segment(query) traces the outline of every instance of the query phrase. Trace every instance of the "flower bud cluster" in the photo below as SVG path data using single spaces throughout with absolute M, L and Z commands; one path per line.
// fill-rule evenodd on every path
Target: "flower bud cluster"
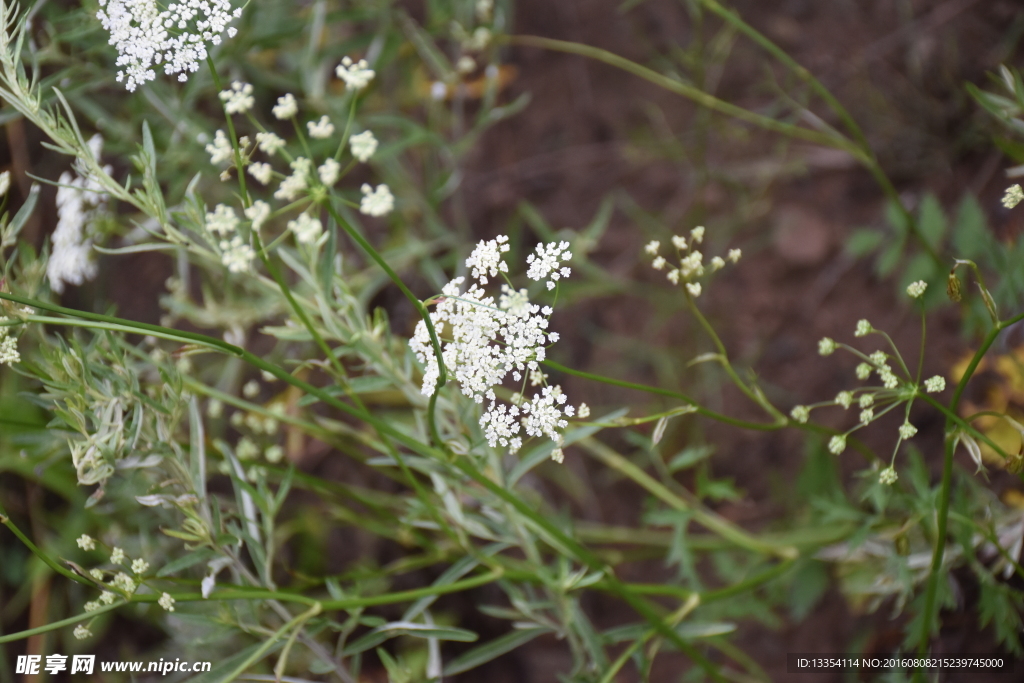
M 857 379 L 863 381 L 869 379 L 873 373 L 877 373 L 881 386 L 840 391 L 833 400 L 809 406 L 799 405 L 792 408 L 790 415 L 794 423 L 803 424 L 808 421 L 812 408 L 834 405 L 848 410 L 855 402 L 860 410 L 858 424 L 844 433 L 832 436 L 828 444 L 828 450 L 837 456 L 845 450 L 849 434 L 867 425 L 901 405 L 905 406 L 905 415 L 909 416 L 913 400 L 924 393 L 939 393 L 946 389 L 946 380 L 937 374 L 919 384 L 908 377 L 901 378 L 889 363 L 894 358 L 904 373 L 908 372 L 905 364 L 897 350 L 894 357 L 880 350 L 867 355 L 825 336 L 818 343 L 819 355 L 829 356 L 841 347 L 864 359 L 857 366 L 855 372 Z M 893 459 L 902 441 L 913 438 L 917 433 L 917 429 L 906 417 L 898 429 L 898 437 L 893 455 Z M 872 334 L 879 334 L 888 339 L 886 334 L 874 328 L 868 320 L 862 319 L 857 322 L 854 332 L 854 337 L 863 337 Z M 890 485 L 898 481 L 896 472 L 891 463 L 888 468 L 881 470 L 878 481 L 884 485 Z M 921 280 L 908 286 L 907 293 L 911 298 L 920 298 L 928 285 Z
M 682 236 L 676 235 L 671 239 L 680 266 L 669 268 L 666 277 L 674 286 L 682 283 L 689 295 L 695 298 L 701 295 L 703 288 L 698 279 L 704 276 L 706 271 L 703 261 L 703 253 L 694 247 L 702 242 L 706 230 L 702 225 L 691 229 L 689 242 Z M 664 270 L 669 264 L 668 260 L 659 254 L 661 243 L 657 240 L 653 240 L 645 246 L 645 252 L 654 257 L 651 265 L 656 270 Z M 713 273 L 723 268 L 728 260 L 735 265 L 741 256 L 741 249 L 730 249 L 725 259 L 719 256 L 713 257 L 708 265 L 708 270 Z

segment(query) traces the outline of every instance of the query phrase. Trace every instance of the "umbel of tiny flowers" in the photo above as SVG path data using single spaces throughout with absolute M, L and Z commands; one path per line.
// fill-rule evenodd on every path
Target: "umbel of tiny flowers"
M 371 82 L 375 75 L 374 71 L 368 67 L 366 60 L 362 59 L 354 63 L 352 59 L 346 56 L 336 70 L 337 77 L 346 83 L 346 89 L 358 91 L 364 88 Z
M 5 324 L 0 327 L 0 365 L 12 365 L 21 361 L 20 353 L 17 347 L 18 339 L 10 333 L 11 328 Z M 0 323 L 4 323 L 8 322 L 7 317 L 0 317 Z
M 225 110 L 228 115 L 248 112 L 254 105 L 253 88 L 251 84 L 234 81 L 229 89 L 219 93 L 219 97 L 225 104 Z
M 696 299 L 703 293 L 703 285 L 696 280 L 705 275 L 706 269 L 703 263 L 703 253 L 693 248 L 704 240 L 705 230 L 704 226 L 697 226 L 690 231 L 689 242 L 685 237 L 678 235 L 672 237 L 671 242 L 677 253 L 679 259 L 679 266 L 670 268 L 666 276 L 671 283 L 677 285 L 682 283 L 690 296 Z M 659 254 L 661 243 L 657 240 L 653 240 L 645 246 L 645 252 L 654 257 L 650 266 L 656 270 L 664 270 L 668 264 L 668 260 Z M 713 273 L 723 268 L 727 260 L 735 264 L 741 256 L 740 249 L 730 249 L 725 260 L 719 256 L 712 257 L 707 268 Z
M 466 277 L 458 277 L 445 285 L 430 317 L 437 333 L 444 338 L 442 357 L 447 370 L 459 385 L 463 394 L 478 403 L 490 402 L 478 421 L 490 447 L 507 447 L 513 454 L 521 448 L 523 430 L 529 436 L 546 436 L 556 443 L 551 458 L 558 460 L 563 457 L 561 432 L 575 412 L 559 386 L 544 386 L 529 399 L 517 392 L 509 405 L 499 402 L 494 389 L 511 374 L 514 381 L 525 382 L 528 377 L 534 386 L 545 383 L 546 377 L 538 366 L 546 357 L 547 345 L 558 341 L 559 334 L 547 331 L 551 308 L 529 303 L 526 292 L 504 285 L 499 300 L 487 295 L 483 287 L 494 277 L 509 271 L 501 256 L 508 251 L 508 236 L 501 235 L 492 240 L 480 242 L 465 263 L 474 280 L 466 291 L 461 290 Z M 554 278 L 569 274 L 559 262 L 572 256 L 566 251 L 568 243 L 538 245 L 527 274 L 532 279 L 553 285 Z M 409 347 L 424 366 L 422 393 L 430 397 L 436 390 L 440 370 L 424 321 L 419 321 Z
M 175 601 L 174 597 L 168 593 L 164 592 L 158 600 L 158 604 L 167 611 L 171 612 L 175 611 L 174 607 Z
M 891 464 L 890 466 L 880 471 L 879 476 L 879 482 L 884 485 L 892 485 L 898 480 L 898 476 L 893 466 Z
M 394 197 L 386 184 L 379 184 L 375 190 L 368 184 L 363 184 L 361 188 L 363 195 L 360 205 L 360 212 L 366 215 L 377 217 L 383 216 L 391 212 L 394 207 Z
M 1003 199 L 1002 200 L 1003 205 L 1008 209 L 1014 208 L 1024 200 L 1024 188 L 1019 184 L 1015 184 L 1006 189 Z
M 906 290 L 908 295 L 912 298 L 917 298 L 921 297 L 927 288 L 927 283 L 922 280 L 911 283 Z
M 208 57 L 207 44 L 220 45 L 224 33 L 233 38 L 238 29 L 228 26 L 232 19 L 241 16 L 241 8 L 232 9 L 231 0 L 183 0 L 162 6 L 154 0 L 99 0 L 100 9 L 96 15 L 102 25 L 110 34 L 109 44 L 115 46 L 119 54 L 116 64 L 123 69 L 118 72 L 116 80 L 125 83 L 128 90 L 133 91 L 140 85 L 155 78 L 155 66 L 162 66 L 166 75 L 178 74 L 178 80 L 184 82 L 188 73 L 199 70 L 199 63 Z
M 88 535 L 82 534 L 77 540 L 77 544 L 80 549 L 87 551 L 93 551 L 96 547 L 95 540 Z
M 83 640 L 92 636 L 91 632 L 86 626 L 82 624 L 78 624 L 74 629 L 73 634 L 76 639 Z
M 378 142 L 371 130 L 367 130 L 354 135 L 350 139 L 350 145 L 352 156 L 361 162 L 365 163 L 373 156 L 378 146 Z

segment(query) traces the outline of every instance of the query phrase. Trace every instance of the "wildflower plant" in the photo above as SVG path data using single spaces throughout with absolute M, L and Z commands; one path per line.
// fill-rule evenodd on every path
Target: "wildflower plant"
M 769 388 L 731 355 L 708 313 L 716 279 L 732 276 L 743 254 L 707 223 L 672 237 L 666 228 L 642 249 L 674 303 L 687 310 L 711 347 L 690 365 L 712 364 L 765 418 L 756 422 L 714 410 L 690 395 L 562 366 L 560 307 L 578 300 L 581 281 L 614 282 L 589 256 L 610 221 L 606 203 L 588 227 L 555 231 L 534 215 L 535 246 L 517 230 L 469 245 L 458 207 L 462 161 L 487 127 L 524 107 L 525 97 L 499 106 L 506 2 L 431 2 L 424 27 L 397 7 L 374 8 L 378 33 L 337 50 L 237 34 L 274 23 L 276 3 L 101 1 L 96 19 L 118 69 L 103 78 L 123 83 L 145 120 L 110 118 L 108 139 L 83 133 L 97 108 L 83 93 L 64 93 L 25 69 L 40 55 L 16 6 L 0 0 L 0 99 L 39 130 L 71 167 L 55 181 L 58 224 L 40 255 L 18 237 L 37 205 L 34 190 L 14 216 L 0 212 L 0 422 L 17 430 L 0 435 L 0 469 L 35 479 L 62 499 L 67 521 L 33 542 L 19 507 L 0 499 L 0 522 L 60 580 L 59 604 L 70 616 L 26 631 L 0 633 L 0 644 L 52 630 L 82 641 L 105 636 L 108 612 L 144 607 L 170 634 L 161 652 L 179 656 L 199 626 L 216 681 L 252 677 L 298 680 L 312 672 L 355 682 L 374 655 L 394 680 L 434 680 L 468 671 L 540 636 L 552 635 L 572 653 L 571 679 L 610 681 L 631 662 L 646 673 L 662 649 L 673 648 L 709 677 L 721 680 L 720 656 L 756 677 L 758 668 L 726 641 L 738 614 L 771 614 L 815 557 L 851 563 L 853 529 L 822 537 L 820 528 L 785 540 L 744 529 L 715 510 L 714 503 L 742 495 L 710 472 L 710 449 L 695 445 L 663 460 L 671 421 L 706 419 L 759 432 L 798 428 L 835 456 L 868 455 L 872 510 L 844 508 L 868 533 L 886 537 L 885 507 L 920 521 L 924 505 L 939 500 L 936 532 L 912 537 L 914 563 L 893 590 L 902 606 L 918 597 L 920 624 L 910 635 L 926 645 L 940 603 L 951 495 L 953 451 L 960 445 L 979 463 L 986 436 L 957 414 L 957 402 L 977 362 L 959 380 L 947 405 L 945 378 L 911 370 L 889 336 L 864 319 L 854 326 L 852 345 L 826 337 L 817 344 L 820 355 L 854 354 L 857 380 L 830 401 L 781 409 Z M 55 296 L 104 277 L 105 263 L 143 252 L 169 267 L 158 325 L 58 304 Z M 549 482 L 569 492 L 587 458 L 644 491 L 643 529 L 589 525 L 544 492 Z M 646 393 L 673 404 L 635 418 L 563 389 L 569 377 Z M 441 596 L 485 588 L 482 611 L 507 622 L 507 633 L 487 642 L 444 615 Z M 947 418 L 943 479 L 935 496 L 911 445 L 925 442 L 924 423 L 911 419 L 915 404 Z M 326 525 L 347 539 L 381 538 L 403 554 L 391 563 L 329 564 Z M 402 110 L 390 71 L 414 53 L 393 49 L 403 39 L 413 45 L 417 67 L 433 70 L 418 111 Z M 231 42 L 305 55 L 289 77 L 268 79 L 231 53 Z M 995 553 L 1013 571 L 1007 520 L 998 516 L 957 551 L 965 561 Z M 632 582 L 623 540 L 662 554 L 677 578 L 660 584 Z M 878 458 L 856 436 L 891 412 L 900 417 L 891 457 Z M 1001 318 L 973 260 L 953 263 L 975 280 L 993 325 L 975 360 L 1019 317 Z M 767 128 L 843 149 L 870 167 L 875 157 L 848 140 L 776 121 Z M 594 624 L 583 605 L 610 597 L 629 607 L 631 621 L 609 628 Z M 834 406 L 858 413 L 844 430 L 823 426 L 815 418 Z M 699 525 L 715 585 L 711 590 L 688 534 Z M 628 456 L 596 437 L 617 428 L 637 450 Z M 979 492 L 952 512 L 973 520 L 988 500 Z M 370 303 L 394 289 L 405 301 L 387 311 Z M 929 295 L 929 279 L 905 288 L 914 306 Z M 325 451 L 345 467 L 338 477 L 315 464 Z M 689 467 L 696 472 L 693 492 L 674 477 Z M 883 576 L 871 556 L 856 566 Z

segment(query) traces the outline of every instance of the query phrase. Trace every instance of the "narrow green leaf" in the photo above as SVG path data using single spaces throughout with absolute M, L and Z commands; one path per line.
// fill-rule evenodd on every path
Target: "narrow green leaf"
M 493 640 L 471 649 L 449 662 L 444 671 L 444 676 L 451 676 L 468 671 L 516 649 L 537 637 L 550 631 L 549 629 L 537 627 L 538 628 L 518 629 Z

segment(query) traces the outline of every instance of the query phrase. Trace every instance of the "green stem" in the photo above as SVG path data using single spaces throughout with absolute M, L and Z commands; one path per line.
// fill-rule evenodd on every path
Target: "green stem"
M 669 77 L 613 53 L 588 45 L 536 36 L 495 36 L 496 41 L 539 48 L 584 56 L 624 70 L 670 91 L 692 100 L 700 105 L 765 129 L 817 144 L 846 151 L 863 163 L 867 160 L 863 151 L 844 137 L 827 134 L 786 123 L 747 110 L 719 99 L 695 87 Z
M 675 510 L 689 512 L 696 522 L 738 546 L 754 552 L 776 555 L 788 560 L 799 556 L 799 551 L 793 546 L 776 546 L 763 542 L 716 514 L 703 508 L 699 501 L 688 502 L 683 500 L 631 462 L 600 442 L 588 437 L 578 443 L 609 467 L 618 471 L 626 476 Z
M 686 300 L 689 308 L 707 334 L 711 339 L 717 350 L 720 357 L 720 363 L 737 388 L 752 401 L 758 405 L 774 418 L 777 425 L 786 425 L 789 420 L 772 405 L 760 394 L 754 391 L 743 382 L 733 368 L 724 344 L 709 322 L 701 312 L 692 296 L 686 293 Z
M 422 302 L 411 292 L 402 280 L 381 255 L 351 224 L 342 217 L 332 204 L 328 203 L 327 209 L 338 225 L 342 227 L 346 232 L 380 267 L 413 305 L 423 320 L 427 329 L 439 368 L 439 376 L 437 384 L 428 404 L 429 425 L 435 445 L 448 452 L 437 427 L 436 414 L 436 399 L 439 392 L 447 383 L 447 373 L 439 341 L 429 314 Z
M 935 612 L 938 581 L 944 555 L 951 489 L 954 442 L 952 435 L 948 434 L 951 420 L 947 413 L 946 427 L 947 435 L 945 445 L 937 524 L 937 534 L 925 596 L 925 602 L 922 615 L 923 618 L 919 637 L 918 652 L 922 656 L 926 654 L 931 635 L 931 623 Z M 1005 321 L 997 322 L 985 337 L 981 345 L 974 355 L 957 385 L 952 399 L 948 407 L 950 413 L 955 415 L 960 401 L 967 384 L 976 370 L 982 359 L 1003 329 L 1024 318 L 1024 312 Z M 924 673 L 922 669 L 916 669 L 914 681 L 924 681 Z
M 33 554 L 54 571 L 72 580 L 94 588 L 95 584 L 62 566 L 37 547 L 14 523 L 0 504 L 0 523 L 10 529 L 14 534 Z

